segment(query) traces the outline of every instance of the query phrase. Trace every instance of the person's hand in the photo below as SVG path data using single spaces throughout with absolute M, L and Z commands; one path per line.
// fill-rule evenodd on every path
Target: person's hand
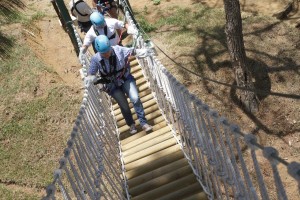
M 98 88 L 101 90 L 103 90 L 104 86 L 104 84 L 100 83 L 99 85 L 98 83 Z
M 90 75 L 84 78 L 84 85 L 87 89 L 96 79 L 96 76 L 94 75 Z
M 127 33 L 131 35 L 138 35 L 138 30 L 133 27 L 134 26 L 129 25 L 127 29 Z
M 85 56 L 85 54 L 87 50 L 87 48 L 81 47 L 80 50 L 78 58 L 79 58 L 80 63 L 83 63 Z
M 138 49 L 134 50 L 136 51 L 136 56 L 140 58 L 144 58 L 151 55 L 151 50 L 150 50 L 146 48 L 141 48 L 143 49 Z
M 107 92 L 107 88 L 108 89 L 106 84 L 101 83 L 97 83 L 99 84 L 96 84 L 98 89 L 101 91 Z M 94 82 L 94 84 L 95 84 L 95 83 Z

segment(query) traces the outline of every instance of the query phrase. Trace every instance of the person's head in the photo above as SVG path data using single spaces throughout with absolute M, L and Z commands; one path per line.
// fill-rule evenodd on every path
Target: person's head
M 90 16 L 90 20 L 93 25 L 97 28 L 103 28 L 105 25 L 105 21 L 104 17 L 101 13 L 97 12 L 93 12 Z
M 97 51 L 98 52 L 100 53 L 102 57 L 107 58 L 109 58 L 111 53 L 111 47 L 110 42 L 107 36 L 103 35 L 100 35 L 96 37 L 95 42 L 95 47 Z

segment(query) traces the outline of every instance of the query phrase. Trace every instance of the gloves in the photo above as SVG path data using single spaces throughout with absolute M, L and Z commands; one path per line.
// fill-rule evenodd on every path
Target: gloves
M 140 58 L 144 58 L 151 55 L 151 51 L 148 49 L 145 48 L 141 49 L 137 49 L 135 50 L 136 54 L 136 56 Z
M 101 83 L 99 84 L 98 85 L 99 89 L 102 90 L 103 90 L 104 86 L 105 85 Z
M 131 35 L 138 35 L 138 30 L 133 27 L 134 26 L 129 25 L 127 29 L 127 33 Z
M 90 75 L 84 78 L 84 85 L 87 89 L 96 79 L 96 76 L 94 75 Z
M 85 57 L 85 53 L 87 52 L 87 48 L 81 47 L 80 50 L 78 58 L 79 58 L 80 63 L 82 63 L 83 62 Z

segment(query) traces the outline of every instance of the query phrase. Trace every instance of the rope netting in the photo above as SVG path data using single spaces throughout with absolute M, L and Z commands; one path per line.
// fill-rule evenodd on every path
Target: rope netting
M 199 182 L 210 199 L 288 199 L 293 198 L 286 193 L 287 185 L 283 183 L 280 174 L 279 166 L 283 166 L 293 178 L 294 184 L 300 184 L 300 163 L 296 162 L 289 163 L 282 159 L 275 148 L 261 146 L 254 135 L 242 132 L 238 126 L 229 122 L 226 118 L 221 116 L 214 110 L 188 91 L 161 63 L 154 54 L 138 60 L 144 75 L 164 117 L 167 122 Z M 55 170 L 53 182 L 47 187 L 45 199 L 130 199 L 125 172 L 117 126 L 113 116 L 111 99 L 94 85 L 85 89 L 83 100 L 78 116 L 63 156 L 60 160 L 60 167 Z M 124 10 L 126 21 L 141 33 L 133 17 L 128 1 L 120 1 Z M 137 48 L 149 48 L 149 44 L 140 34 L 133 37 Z M 82 65 L 83 76 L 87 76 L 87 72 L 91 55 L 89 53 Z M 81 39 L 74 26 L 72 26 L 79 47 L 83 46 Z M 269 171 L 265 171 L 267 164 Z

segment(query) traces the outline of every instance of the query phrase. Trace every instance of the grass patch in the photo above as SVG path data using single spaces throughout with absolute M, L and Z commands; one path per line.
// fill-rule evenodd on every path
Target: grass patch
M 2 33 L 2 32 L 1 28 L 5 25 L 15 23 L 21 20 L 22 19 L 20 11 L 22 9 L 26 6 L 25 5 L 21 0 L 2 0 L 0 4 L 0 59 L 3 60 L 8 59 L 10 56 L 10 52 L 15 43 L 12 36 L 11 38 L 10 35 Z
M 163 17 L 154 24 L 158 30 L 164 30 L 173 29 L 168 36 L 162 39 L 175 48 L 179 47 L 177 53 L 179 54 L 190 55 L 199 60 L 195 61 L 200 65 L 206 65 L 207 62 L 206 57 L 213 57 L 221 52 L 226 52 L 226 36 L 224 30 L 225 19 L 224 18 L 224 13 L 222 9 L 215 9 L 204 7 L 206 6 L 198 5 L 193 9 L 187 8 L 183 9 L 178 7 L 172 7 L 172 14 Z M 206 56 L 199 56 L 204 55 Z
M 19 184 L 24 184 L 32 186 L 41 187 L 46 185 L 51 180 L 52 176 L 51 171 L 54 169 L 56 162 L 53 163 L 51 152 L 53 152 L 53 147 L 57 148 L 62 151 L 65 145 L 65 142 L 70 131 L 73 125 L 72 121 L 64 121 L 65 118 L 70 119 L 75 119 L 80 102 L 75 99 L 70 99 L 61 95 L 68 93 L 67 88 L 59 87 L 52 89 L 49 93 L 48 99 L 36 99 L 26 102 L 25 100 L 17 104 L 13 104 L 10 110 L 11 115 L 13 115 L 10 120 L 7 120 L 6 123 L 1 125 L 0 140 L 2 144 L 0 150 L 1 168 L 6 170 L 0 172 L 1 179 L 8 181 L 13 180 Z M 62 131 L 67 131 L 67 134 L 57 134 Z M 53 159 L 58 159 L 60 155 L 56 155 Z
M 41 20 L 46 16 L 44 12 L 38 11 L 38 12 L 34 14 L 28 18 L 23 18 L 22 24 L 26 27 L 28 27 L 32 26 L 33 23 L 37 21 Z
M 24 38 L 21 33 L 23 27 L 33 32 L 39 29 L 35 24 L 46 16 L 44 12 L 38 11 L 31 15 L 29 10 L 26 14 L 13 11 L 7 16 L 0 16 L 0 26 L 5 25 L 6 30 L 10 30 L 16 28 L 14 36 L 9 33 L 4 34 L 0 32 L 0 50 L 1 56 L 0 79 L 0 167 L 0 199 L 41 199 L 41 193 L 36 194 L 36 191 L 40 191 L 53 180 L 53 171 L 58 165 L 58 161 L 61 156 L 66 145 L 67 140 L 74 124 L 81 102 L 81 96 L 74 92 L 72 88 L 66 86 L 62 83 L 60 78 L 52 69 L 47 66 L 32 53 L 29 47 L 25 45 Z M 6 0 L 8 3 L 20 1 L 14 0 L 10 1 Z M 49 83 L 47 78 L 55 81 Z
M 147 33 L 154 31 L 157 29 L 156 25 L 149 23 L 144 16 L 142 16 L 136 15 L 138 16 L 137 19 L 139 26 Z
M 201 36 L 201 31 L 199 34 L 198 30 L 203 30 L 202 32 L 205 32 L 205 34 L 211 34 L 215 33 L 216 26 L 217 27 L 224 27 L 225 22 L 224 18 L 224 14 L 222 10 L 218 9 L 214 9 L 203 7 L 205 6 L 197 5 L 193 10 L 188 8 L 183 9 L 181 8 L 176 8 L 172 13 L 172 15 L 166 16 L 161 18 L 156 24 L 157 28 L 161 28 L 166 25 L 169 26 L 176 26 L 180 30 L 192 31 Z M 182 32 L 183 35 L 186 32 Z
M 4 106 L 6 105 L 14 98 L 15 94 L 21 93 L 32 93 L 35 89 L 38 84 L 39 78 L 39 73 L 45 71 L 52 74 L 53 70 L 46 66 L 39 60 L 35 58 L 34 59 L 35 55 L 30 53 L 30 49 L 23 45 L 18 44 L 14 48 L 11 53 L 12 57 L 4 62 L 3 63 L 0 69 L 1 85 L 4 86 L 0 88 L 0 96 L 7 96 L 1 100 Z
M 191 46 L 191 45 L 196 43 L 197 42 L 197 38 L 195 34 L 195 33 L 183 30 L 180 31 L 171 33 L 170 36 L 170 42 L 175 45 L 182 46 Z
M 0 7 L 0 25 L 8 24 L 13 23 L 21 18 L 20 10 L 25 8 L 25 4 L 20 0 L 1 0 Z
M 136 15 L 139 23 L 143 29 L 147 33 L 157 30 L 172 29 L 170 37 L 165 38 L 167 41 L 180 46 L 184 44 L 194 44 L 200 38 L 204 37 L 208 37 L 219 42 L 223 44 L 225 43 L 226 39 L 224 31 L 224 23 L 225 25 L 224 13 L 222 9 L 214 9 L 208 8 L 202 5 L 197 5 L 193 9 L 174 6 L 168 9 L 169 13 L 167 12 L 158 14 L 162 16 L 156 22 L 151 24 L 147 21 L 148 9 L 147 7 L 141 12 Z
M 156 23 L 157 27 L 161 27 L 164 25 L 173 25 L 177 26 L 182 27 L 188 26 L 191 22 L 192 21 L 188 18 L 190 14 L 191 10 L 188 8 L 183 8 L 185 9 L 179 8 L 178 7 L 175 11 L 173 7 L 174 12 L 173 10 L 173 15 L 163 17 Z
M 9 15 L 5 15 L 1 18 L 3 19 L 0 19 L 0 25 L 5 25 L 9 24 L 18 23 L 23 19 L 23 14 L 19 12 L 15 11 L 13 13 L 12 11 Z
M 15 43 L 14 38 L 9 36 L 10 35 L 3 34 L 1 31 L 0 34 L 0 59 L 5 60 L 7 60 L 10 56 L 12 47 L 16 44 Z M 0 69 L 1 72 L 2 68 L 2 66 Z
M 153 0 L 153 4 L 155 5 L 159 5 L 161 1 L 159 0 Z
M 41 198 L 37 196 L 39 195 L 31 194 L 26 194 L 25 192 L 19 191 L 13 191 L 7 188 L 5 185 L 1 184 L 0 185 L 0 191 L 1 197 L 0 195 L 0 200 L 17 200 L 15 199 L 22 200 L 37 200 Z
M 50 74 L 53 77 L 58 76 L 40 61 L 34 54 L 31 54 L 29 48 L 23 45 L 17 45 L 13 50 L 12 58 L 3 62 L 0 72 L 0 99 L 1 105 L 0 122 L 0 169 L 0 179 L 4 182 L 12 182 L 19 186 L 24 186 L 38 188 L 40 189 L 52 181 L 52 172 L 58 165 L 58 160 L 62 154 L 66 142 L 74 122 L 71 120 L 76 118 L 80 106 L 81 100 L 74 93 L 71 88 L 64 86 L 59 82 L 49 84 L 43 93 L 45 95 L 34 97 L 34 91 L 40 83 L 40 75 Z M 8 191 L 4 188 L 2 189 L 6 199 L 10 199 L 10 195 L 13 195 L 14 199 L 19 199 L 17 193 Z

